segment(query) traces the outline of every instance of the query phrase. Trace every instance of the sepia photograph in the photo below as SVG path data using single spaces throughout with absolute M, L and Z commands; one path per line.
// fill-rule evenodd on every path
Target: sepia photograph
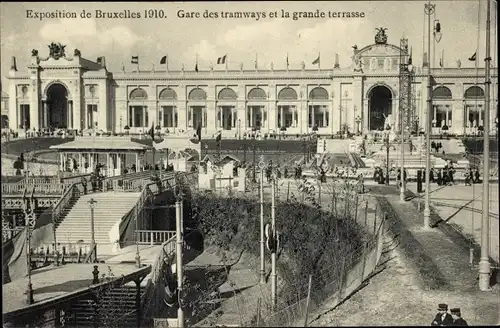
M 2 233 L 2 322 L 4 328 L 31 327 L 140 328 L 195 327 L 464 326 L 500 326 L 500 243 L 498 183 L 498 4 L 496 0 L 372 1 L 0 2 L 0 46 Z

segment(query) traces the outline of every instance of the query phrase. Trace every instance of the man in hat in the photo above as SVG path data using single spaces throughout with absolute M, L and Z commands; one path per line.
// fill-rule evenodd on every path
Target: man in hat
M 450 311 L 452 317 L 454 321 L 453 322 L 453 326 L 468 326 L 467 322 L 461 317 L 461 313 L 460 308 L 452 308 Z
M 448 309 L 448 305 L 446 304 L 439 304 L 438 307 L 438 312 L 435 317 L 431 324 L 431 326 L 452 326 L 453 324 L 453 320 L 452 316 L 448 313 L 447 314 Z

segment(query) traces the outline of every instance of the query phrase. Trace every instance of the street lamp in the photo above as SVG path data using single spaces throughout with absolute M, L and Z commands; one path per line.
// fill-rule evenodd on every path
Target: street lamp
M 430 179 L 431 159 L 430 138 L 432 123 L 432 88 L 430 55 L 431 47 L 430 37 L 431 17 L 435 12 L 435 5 L 430 3 L 430 0 L 424 7 L 424 12 L 428 17 L 428 42 L 427 46 L 428 50 L 428 56 L 427 60 L 428 64 L 427 77 L 427 98 L 426 141 L 426 160 L 425 183 L 425 197 L 424 220 L 424 229 L 428 229 L 430 222 Z M 438 42 L 440 41 L 442 37 L 440 21 L 434 21 L 434 40 Z
M 260 283 L 265 285 L 265 251 L 264 230 L 264 194 L 263 190 L 264 178 L 264 174 L 265 164 L 262 158 L 259 163 L 260 175 L 260 258 L 261 262 L 260 263 Z M 254 180 L 255 178 L 255 156 L 254 158 Z
M 91 221 L 91 245 L 92 259 L 92 263 L 96 263 L 97 257 L 97 251 L 95 241 L 95 236 L 94 217 L 94 212 L 95 204 L 98 202 L 92 198 L 88 201 L 89 209 L 90 207 Z
M 256 183 L 256 142 L 255 133 L 252 133 L 252 139 L 253 163 L 253 173 L 252 182 L 255 183 Z
M 27 304 L 30 305 L 34 303 L 33 295 L 33 291 L 31 277 L 31 238 L 32 230 L 34 227 L 36 218 L 34 213 L 33 208 L 28 208 L 26 200 L 24 213 L 25 217 L 25 224 L 27 231 L 26 244 L 27 265 L 28 277 L 28 281 L 26 293 L 27 298 L 26 301 Z
M 386 177 L 385 184 L 389 186 L 389 157 L 390 149 L 395 150 L 396 150 L 394 146 L 390 144 L 389 136 L 391 128 L 389 124 L 384 131 L 383 134 L 384 135 L 383 140 L 384 142 L 381 148 L 385 148 L 386 150 Z

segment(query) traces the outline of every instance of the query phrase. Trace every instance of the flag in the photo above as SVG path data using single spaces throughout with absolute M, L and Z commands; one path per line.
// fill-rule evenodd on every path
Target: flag
M 470 61 L 476 61 L 476 56 L 477 52 L 475 52 L 472 56 L 467 59 Z
M 123 63 L 123 61 L 121 67 L 122 71 L 125 71 L 125 67 Z
M 440 58 L 439 64 L 442 69 L 443 65 L 442 58 Z
M 318 55 L 318 58 L 312 62 L 312 65 L 320 64 L 320 55 Z
M 444 66 L 444 50 L 443 48 L 442 53 L 439 64 L 442 69 Z
M 217 64 L 225 64 L 227 56 L 228 55 L 224 55 L 224 56 L 218 58 L 217 60 Z
M 198 63 L 196 63 L 195 66 L 195 72 L 196 72 L 200 71 L 198 69 Z
M 408 65 L 412 65 L 412 49 L 410 46 L 410 53 L 408 61 Z
M 198 124 L 198 125 L 196 129 L 196 133 L 198 137 L 198 141 L 201 141 L 201 136 L 202 130 L 201 132 L 202 127 L 201 129 L 201 124 Z
M 148 133 L 151 137 L 153 141 L 154 139 L 154 135 L 155 137 L 154 130 L 155 126 L 154 125 L 154 121 L 151 128 L 148 132 Z
M 131 61 L 132 64 L 139 64 L 139 56 L 132 56 Z
M 286 59 L 286 64 L 288 70 L 289 67 L 289 61 L 288 54 L 287 52 Z
M 220 142 L 221 140 L 221 133 L 222 132 L 218 131 L 215 139 L 216 142 Z
M 167 60 L 167 56 L 163 56 L 160 60 L 160 63 L 161 65 L 166 64 Z

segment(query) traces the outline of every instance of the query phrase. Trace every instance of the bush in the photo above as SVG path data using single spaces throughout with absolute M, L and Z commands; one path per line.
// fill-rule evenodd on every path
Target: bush
M 280 250 L 278 250 L 278 271 L 285 281 L 280 297 L 287 299 L 297 292 L 297 283 L 305 280 L 311 274 L 318 278 L 324 270 L 340 264 L 347 254 L 358 248 L 362 245 L 363 235 L 360 228 L 353 220 L 351 213 L 354 208 L 354 197 L 348 197 L 341 199 L 334 194 L 331 201 L 335 205 L 333 213 L 325 211 L 315 202 L 315 196 L 308 193 L 307 188 L 303 188 L 303 196 L 307 204 L 300 202 L 292 196 L 289 201 L 276 203 L 276 224 L 280 237 Z M 216 246 L 222 253 L 223 259 L 227 251 L 245 251 L 260 257 L 260 250 L 257 246 L 260 239 L 260 211 L 259 200 L 255 198 L 230 196 L 224 197 L 214 194 L 195 194 L 193 200 L 194 204 L 201 204 L 199 210 L 199 227 L 203 234 L 207 246 Z M 270 223 L 270 204 L 266 203 L 264 207 L 266 223 Z M 266 258 L 270 255 L 266 248 Z M 327 282 L 315 281 L 319 284 Z

